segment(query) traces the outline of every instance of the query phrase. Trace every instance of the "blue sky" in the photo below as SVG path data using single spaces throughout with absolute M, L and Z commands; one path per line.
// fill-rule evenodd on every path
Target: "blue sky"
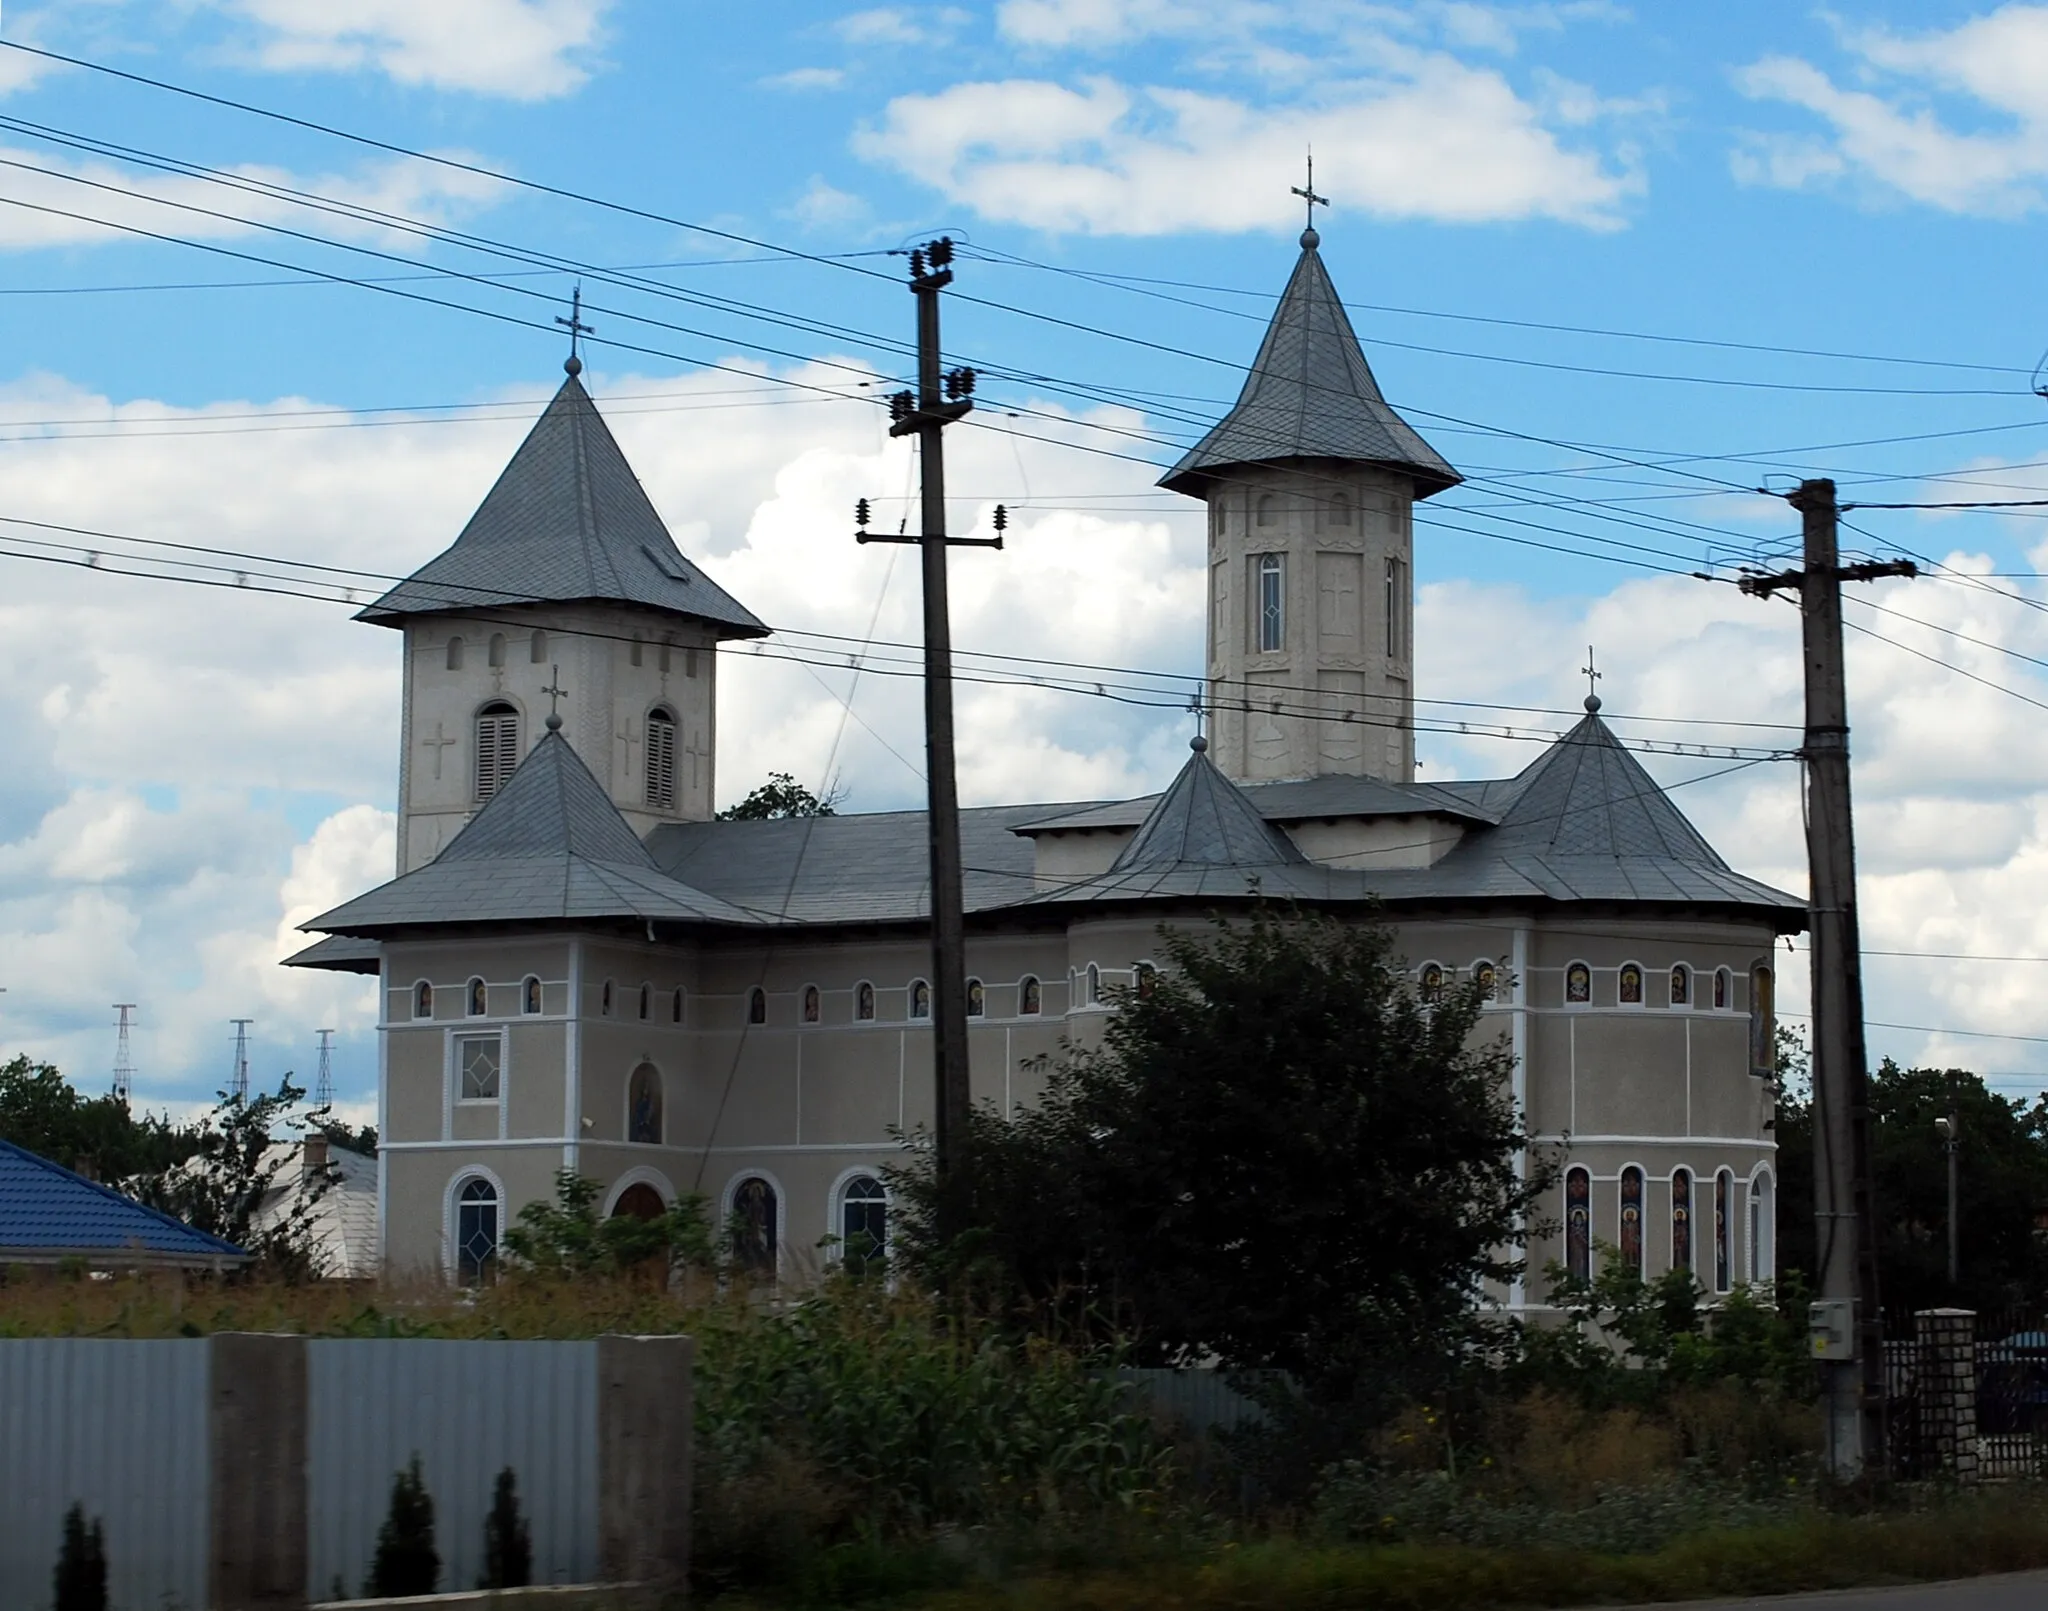
M 638 0 L 53 0 L 0 13 L 3 37 L 612 204 L 552 195 L 15 51 L 0 64 L 0 513 L 113 535 L 63 539 L 135 557 L 137 536 L 389 573 L 414 566 L 448 541 L 559 376 L 558 314 L 581 267 L 595 331 L 589 378 L 680 542 L 778 627 L 907 638 L 915 590 L 843 533 L 853 497 L 896 508 L 908 470 L 866 400 L 900 370 L 911 310 L 890 251 L 946 229 L 964 244 L 947 345 L 987 370 L 976 429 L 954 435 L 960 520 L 1021 508 L 1011 549 L 963 559 L 963 646 L 1189 674 L 1201 650 L 1198 528 L 1151 480 L 1231 395 L 1294 254 L 1304 150 L 1314 147 L 1325 255 L 1388 394 L 1470 479 L 1429 508 L 1417 545 L 1424 696 L 1536 708 L 1475 714 L 1534 733 L 1578 696 L 1586 642 L 1598 644 L 1608 706 L 1634 736 L 1749 745 L 1798 714 L 1792 616 L 1683 574 L 1782 548 L 1795 523 L 1758 488 L 1829 473 L 1868 503 L 2048 495 L 2048 405 L 2029 390 L 2048 332 L 2037 289 L 2048 166 L 2048 5 L 1628 8 L 1598 3 L 1275 6 L 1251 0 L 1013 0 L 982 6 L 716 8 Z M 303 1063 L 317 1025 L 340 1026 L 343 1092 L 366 1100 L 375 1059 L 362 988 L 274 969 L 295 923 L 379 877 L 388 860 L 397 706 L 392 640 L 336 607 L 36 564 L 21 527 L 0 527 L 0 663 L 12 764 L 0 793 L 0 1039 L 95 1078 L 112 1053 L 107 1001 L 141 1000 L 145 1095 L 192 1101 L 225 1069 L 229 1016 L 256 1016 L 259 1071 Z M 1875 1030 L 1880 1050 L 2022 1075 L 2048 1067 L 2040 965 L 1936 958 L 2048 954 L 2048 771 L 2038 759 L 2043 621 L 2038 514 L 1864 510 L 1850 543 L 1929 556 L 1958 574 L 1871 591 L 1852 650 L 1869 942 L 1883 1021 L 2012 1038 Z M 915 689 L 899 680 L 742 661 L 723 680 L 721 791 L 736 796 L 772 766 L 846 784 L 857 809 L 917 799 Z M 964 697 L 963 789 L 971 799 L 1088 797 L 1154 786 L 1175 764 L 1184 718 L 1041 689 L 988 686 Z M 1655 768 L 1734 863 L 1799 888 L 1798 806 L 1788 767 L 1665 756 Z M 1427 735 L 1424 776 L 1512 770 L 1533 743 Z

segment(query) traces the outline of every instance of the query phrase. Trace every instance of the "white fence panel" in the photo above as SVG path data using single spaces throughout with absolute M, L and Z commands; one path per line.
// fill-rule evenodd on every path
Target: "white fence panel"
M 530 1523 L 535 1584 L 591 1582 L 598 1568 L 596 1343 L 551 1341 L 317 1340 L 308 1341 L 308 1591 L 316 1600 L 329 1597 L 337 1576 L 350 1596 L 362 1593 L 395 1476 L 417 1452 L 434 1509 L 443 1592 L 472 1588 L 483 1568 L 483 1527 L 497 1473 L 508 1465 L 515 1471 L 522 1512 Z
M 104 1524 L 111 1605 L 118 1611 L 201 1611 L 206 1602 L 208 1533 L 208 1357 L 203 1340 L 142 1341 L 54 1338 L 0 1340 L 0 1606 L 28 1609 L 50 1605 L 64 1513 L 74 1501 Z

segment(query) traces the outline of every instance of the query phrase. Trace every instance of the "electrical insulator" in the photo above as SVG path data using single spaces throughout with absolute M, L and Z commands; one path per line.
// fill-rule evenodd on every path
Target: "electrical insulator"
M 976 372 L 970 367 L 957 367 L 947 372 L 944 378 L 947 395 L 952 400 L 960 400 L 971 396 L 976 382 Z
M 870 524 L 870 501 L 864 497 L 857 500 L 856 507 L 856 523 L 858 527 L 865 528 Z
M 912 250 L 910 254 L 910 275 L 913 280 L 922 279 L 926 274 L 925 254 L 922 248 Z
M 994 530 L 999 534 L 1007 530 L 1008 520 L 1008 515 L 1006 507 L 999 503 L 994 509 L 993 518 Z
M 889 405 L 892 421 L 901 421 L 909 418 L 914 408 L 915 399 L 910 391 L 905 390 L 890 394 Z
M 943 268 L 950 264 L 953 256 L 953 243 L 949 237 L 941 237 L 929 244 L 926 250 L 931 266 L 935 269 Z

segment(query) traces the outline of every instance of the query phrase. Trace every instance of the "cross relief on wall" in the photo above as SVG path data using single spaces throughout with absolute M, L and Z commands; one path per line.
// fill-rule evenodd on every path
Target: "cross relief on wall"
M 434 777 L 438 782 L 442 777 L 443 753 L 446 747 L 458 743 L 457 738 L 445 736 L 443 723 L 437 720 L 434 738 L 420 740 L 421 746 L 431 749 L 434 765 Z

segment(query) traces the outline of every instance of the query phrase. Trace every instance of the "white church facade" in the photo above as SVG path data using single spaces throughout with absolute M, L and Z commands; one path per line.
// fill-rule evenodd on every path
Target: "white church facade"
M 719 644 L 769 630 L 679 553 L 582 385 L 573 358 L 567 380 L 454 544 L 361 614 L 404 641 L 398 877 L 306 925 L 324 937 L 289 964 L 374 974 L 379 982 L 379 1232 L 386 1269 L 473 1278 L 495 1258 L 508 1223 L 569 1167 L 601 1183 L 605 1212 L 646 1212 L 701 1191 L 759 1270 L 793 1275 L 889 1229 L 883 1167 L 933 1111 L 923 814 L 885 813 L 767 821 L 713 821 Z M 1209 509 L 1208 681 L 1213 735 L 1162 794 L 1133 800 L 981 807 L 963 812 L 973 1095 L 1007 1113 L 1030 1101 L 1065 1038 L 1087 1038 L 1156 956 L 1161 923 L 1201 923 L 1264 899 L 1387 915 L 1424 991 L 1474 973 L 1494 982 L 1487 1028 L 1510 1039 L 1517 1096 L 1542 1142 L 1568 1152 L 1553 1221 L 1530 1260 L 1588 1267 L 1602 1242 L 1650 1275 L 1683 1263 L 1712 1291 L 1773 1274 L 1772 944 L 1805 924 L 1799 900 L 1732 871 L 1588 706 L 1586 716 L 1512 779 L 1414 782 L 1412 506 L 1460 478 L 1383 400 L 1310 233 L 1235 408 L 1163 480 Z M 1536 1278 L 1509 1302 L 1541 1305 Z

